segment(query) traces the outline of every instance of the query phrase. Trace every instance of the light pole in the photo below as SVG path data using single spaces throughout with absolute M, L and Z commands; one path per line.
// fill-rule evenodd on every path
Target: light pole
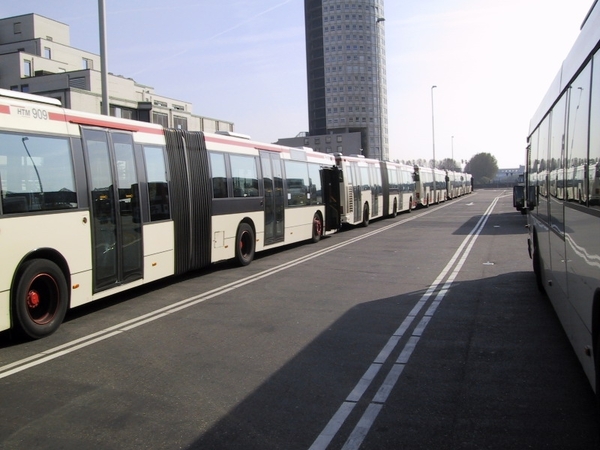
M 451 139 L 451 155 L 452 161 L 454 164 L 453 151 L 453 146 L 454 136 L 452 136 Z
M 435 168 L 436 155 L 435 154 L 435 136 L 434 105 L 434 101 L 433 90 L 438 87 L 434 84 L 431 88 L 431 100 L 432 122 L 432 137 L 433 159 L 433 168 Z
M 376 59 L 377 81 L 378 105 L 380 144 L 380 150 L 379 159 L 384 160 L 384 119 L 383 115 L 384 111 L 383 104 L 383 100 L 382 77 L 383 71 L 381 66 L 382 62 L 382 59 L 380 55 L 381 49 L 381 39 L 382 31 L 379 25 L 384 23 L 385 19 L 384 17 L 378 17 L 376 20 L 376 34 L 377 38 L 376 49 Z
M 100 44 L 101 68 L 102 103 L 101 108 L 101 113 L 104 115 L 110 115 L 109 103 L 108 82 L 107 55 L 106 23 L 105 4 L 105 0 L 98 0 L 99 20 Z

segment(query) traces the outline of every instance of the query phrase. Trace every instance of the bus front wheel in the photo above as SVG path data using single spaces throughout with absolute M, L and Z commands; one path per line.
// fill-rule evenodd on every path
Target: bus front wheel
M 68 306 L 68 289 L 66 280 L 60 268 L 52 261 L 41 259 L 34 259 L 24 263 L 18 272 L 13 299 L 13 309 L 16 325 L 21 331 L 31 338 L 38 339 L 49 335 L 56 331 L 64 319 Z
M 235 257 L 237 261 L 241 266 L 245 266 L 251 263 L 254 257 L 255 249 L 255 241 L 254 232 L 251 226 L 246 223 L 241 223 L 237 231 L 236 242 Z

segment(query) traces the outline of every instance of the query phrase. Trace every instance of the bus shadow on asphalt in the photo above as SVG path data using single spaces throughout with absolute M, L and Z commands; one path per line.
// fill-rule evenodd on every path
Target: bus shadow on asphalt
M 493 213 L 488 219 L 485 225 L 480 231 L 479 235 L 522 235 L 526 241 L 527 236 L 527 218 L 518 212 L 505 212 L 503 213 Z M 467 235 L 471 234 L 481 217 L 481 215 L 475 215 L 452 233 L 455 235 Z
M 508 273 L 492 277 L 453 284 L 428 324 L 402 373 L 365 440 L 365 448 L 598 448 L 599 441 L 594 394 L 549 301 L 536 289 L 533 272 Z M 424 293 L 412 292 L 407 294 L 357 305 L 326 329 L 296 356 L 232 409 L 188 448 L 264 449 L 268 448 L 305 449 L 310 447 L 368 369 L 390 337 Z M 341 448 L 390 370 L 414 329 L 409 328 L 377 374 L 333 439 L 329 448 Z

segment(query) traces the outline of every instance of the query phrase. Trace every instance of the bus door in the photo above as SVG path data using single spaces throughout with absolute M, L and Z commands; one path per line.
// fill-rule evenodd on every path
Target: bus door
M 264 151 L 260 151 L 260 155 L 262 174 L 264 186 L 264 208 L 265 244 L 272 244 L 284 240 L 284 200 L 283 175 L 281 159 L 278 153 Z
M 143 277 L 142 225 L 140 216 L 139 189 L 134 156 L 134 146 L 131 134 L 91 129 L 82 129 L 88 174 L 88 185 L 91 208 L 91 220 L 94 292 L 96 292 L 139 279 Z
M 370 214 L 371 217 L 375 217 L 379 216 L 379 197 L 382 192 L 381 183 L 381 179 L 379 171 L 380 169 L 379 167 L 369 166 L 369 174 L 371 182 L 372 204 L 372 210 Z
M 340 219 L 340 182 L 342 182 L 343 172 L 335 166 L 329 167 L 321 167 L 321 174 L 323 190 L 323 200 L 324 202 L 326 215 L 325 220 L 325 231 L 338 230 L 341 226 Z

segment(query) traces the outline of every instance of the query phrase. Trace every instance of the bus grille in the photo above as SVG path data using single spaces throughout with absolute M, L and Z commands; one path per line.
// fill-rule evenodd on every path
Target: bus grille
M 354 210 L 354 200 L 353 189 L 352 187 L 348 187 L 348 191 L 347 198 L 348 199 L 347 204 L 347 212 L 348 214 L 353 212 Z

